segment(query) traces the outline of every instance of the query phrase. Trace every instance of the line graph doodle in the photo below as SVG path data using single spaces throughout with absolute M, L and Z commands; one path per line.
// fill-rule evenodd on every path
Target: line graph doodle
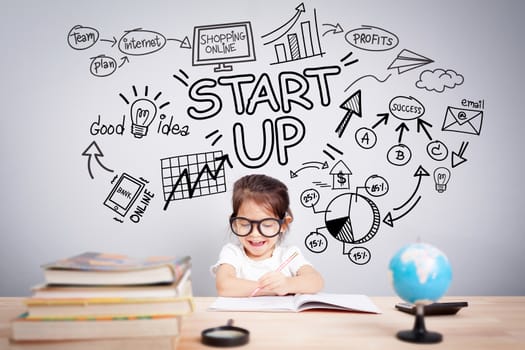
M 164 198 L 165 200 L 164 210 L 166 211 L 171 201 L 226 192 L 226 183 L 225 178 L 224 163 L 226 163 L 232 168 L 228 155 L 223 155 L 221 151 L 208 152 L 177 156 L 161 159 L 161 168 Z

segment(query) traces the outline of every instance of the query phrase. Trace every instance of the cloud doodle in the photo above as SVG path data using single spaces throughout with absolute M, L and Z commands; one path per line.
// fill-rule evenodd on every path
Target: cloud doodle
M 436 69 L 432 71 L 428 70 L 423 71 L 420 75 L 419 80 L 415 83 L 416 87 L 430 91 L 434 91 L 440 93 L 444 92 L 445 88 L 449 88 L 452 89 L 464 83 L 464 77 L 453 70 Z

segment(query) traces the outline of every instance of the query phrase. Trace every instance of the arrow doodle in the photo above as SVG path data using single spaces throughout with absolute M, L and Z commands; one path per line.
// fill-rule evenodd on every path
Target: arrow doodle
M 379 124 L 384 123 L 386 125 L 387 125 L 389 116 L 389 113 L 381 113 L 376 115 L 379 117 L 381 117 L 381 119 L 372 126 L 372 129 L 375 129 Z
M 190 43 L 189 39 L 187 36 L 182 40 L 174 38 L 169 38 L 165 40 L 169 41 L 173 41 L 178 42 L 180 43 L 179 47 L 182 48 L 187 49 L 191 49 L 192 47 Z
M 88 160 L 87 165 L 89 174 L 92 180 L 94 177 L 91 168 L 91 160 L 94 156 L 96 160 L 101 167 L 105 170 L 109 172 L 115 171 L 104 166 L 101 162 L 99 158 L 104 156 L 102 152 L 94 140 L 82 153 L 82 156 L 87 156 Z
M 429 123 L 419 118 L 417 120 L 417 132 L 419 133 L 421 128 L 422 129 L 423 129 L 429 139 L 432 140 L 432 137 L 426 128 L 425 125 L 429 127 L 431 127 L 433 126 Z
M 114 35 L 112 40 L 108 39 L 100 39 L 100 41 L 108 42 L 112 43 L 111 47 L 113 47 L 117 44 L 117 40 L 115 36 Z
M 333 35 L 338 34 L 343 32 L 343 29 L 339 23 L 335 24 L 337 25 L 329 24 L 324 24 L 322 25 L 331 28 L 322 34 L 322 37 L 331 32 Z
M 420 165 L 416 171 L 413 176 L 418 178 L 416 186 L 413 192 L 409 198 L 405 202 L 399 206 L 393 209 L 394 211 L 398 211 L 404 208 L 415 196 L 420 186 L 422 179 L 422 177 L 426 176 L 430 176 L 428 172 Z M 419 195 L 415 202 L 403 213 L 397 217 L 393 217 L 391 212 L 388 212 L 383 221 L 386 224 L 392 227 L 394 226 L 394 222 L 400 219 L 409 213 L 417 204 L 421 198 L 421 195 Z
M 394 226 L 394 222 L 400 219 L 409 213 L 417 204 L 421 198 L 421 196 L 418 196 L 417 200 L 414 203 L 407 211 L 400 215 L 396 217 L 392 217 L 392 216 L 391 212 L 388 212 L 386 216 L 383 220 L 384 223 L 392 227 Z
M 452 156 L 451 161 L 452 168 L 454 168 L 462 164 L 467 161 L 467 159 L 463 157 L 464 152 L 465 152 L 467 147 L 468 147 L 469 142 L 462 142 L 462 143 L 458 152 L 452 152 Z
M 117 67 L 120 68 L 126 63 L 129 63 L 129 58 L 127 56 L 123 56 L 121 59 L 122 63 Z
M 341 137 L 350 121 L 353 114 L 358 115 L 356 116 L 361 117 L 361 90 L 359 90 L 353 94 L 347 99 L 339 106 L 342 109 L 347 111 L 345 115 L 337 127 L 335 131 L 338 135 L 338 137 Z
M 409 131 L 409 129 L 407 125 L 403 122 L 395 129 L 395 131 L 399 131 L 398 143 L 402 143 L 402 138 L 404 130 L 405 131 Z
M 290 178 L 294 178 L 297 177 L 299 172 L 306 169 L 311 168 L 320 169 L 324 169 L 328 168 L 328 162 L 323 162 L 312 161 L 308 162 L 302 163 L 304 166 L 294 171 L 290 170 Z
M 273 39 L 267 39 L 270 41 L 265 42 L 264 45 L 267 45 L 279 39 L 283 36 L 293 27 L 300 17 L 303 12 L 304 14 L 305 10 L 304 3 L 302 3 L 295 8 L 296 12 L 293 17 L 281 26 L 270 32 L 260 37 L 264 39 L 266 39 L 265 38 L 274 34 L 282 30 L 282 34 L 279 35 Z

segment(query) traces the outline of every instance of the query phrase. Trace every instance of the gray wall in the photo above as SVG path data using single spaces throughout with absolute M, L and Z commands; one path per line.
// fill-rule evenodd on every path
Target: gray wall
M 451 260 L 454 276 L 449 295 L 523 295 L 523 195 L 523 65 L 524 1 L 304 1 L 304 12 L 294 10 L 300 1 L 26 1 L 1 1 L 0 39 L 4 46 L 1 62 L 1 184 L 0 296 L 28 295 L 31 287 L 43 281 L 40 264 L 86 251 L 112 251 L 136 256 L 186 254 L 193 256 L 195 295 L 215 295 L 214 282 L 208 271 L 223 244 L 232 239 L 227 227 L 232 184 L 241 174 L 268 173 L 288 183 L 295 219 L 287 242 L 298 245 L 326 278 L 326 291 L 393 295 L 387 271 L 389 259 L 402 245 L 419 239 L 439 247 Z M 234 71 L 214 73 L 212 65 L 193 65 L 192 57 L 197 51 L 192 39 L 195 26 L 248 22 L 252 27 L 254 60 L 232 64 Z M 186 199 L 166 200 L 164 184 L 178 179 L 185 166 L 166 167 L 162 159 L 183 160 L 187 155 L 223 152 L 232 164 L 211 157 L 203 163 L 217 168 L 196 170 L 211 178 L 209 188 L 182 191 Z M 251 114 L 235 109 L 232 88 L 216 83 L 220 77 L 251 74 L 265 88 L 254 95 L 262 100 Z M 130 105 L 137 99 L 147 99 L 158 112 L 145 137 L 137 138 L 132 134 Z M 127 213 L 104 204 L 122 175 L 131 177 L 125 188 L 131 190 L 140 184 L 138 197 Z M 292 79 L 289 89 L 304 88 L 306 94 L 288 109 L 280 100 L 279 75 Z M 289 48 L 288 35 L 296 33 L 299 59 L 276 64 L 276 51 Z M 341 237 L 327 222 L 349 215 L 353 236 Z M 432 173 L 441 166 L 451 171 L 446 191 L 437 192 Z M 155 49 L 125 48 L 118 40 L 158 39 Z M 325 91 L 308 68 L 332 67 Z M 98 117 L 103 125 L 123 124 L 123 134 L 96 135 Z M 263 139 L 263 122 L 276 128 L 280 143 L 272 145 L 270 132 Z M 189 135 L 162 133 L 170 119 Z M 273 111 L 264 94 L 270 94 L 266 74 L 277 97 Z M 249 99 L 256 82 L 241 85 L 245 100 Z M 347 112 L 341 105 L 354 110 L 346 127 L 337 128 Z M 244 54 L 246 39 L 234 42 L 239 54 Z M 192 176 L 189 183 L 203 185 L 204 177 Z M 243 128 L 245 139 L 234 135 L 234 128 Z M 216 53 L 213 57 L 231 61 L 231 56 Z M 379 123 L 384 112 L 390 114 L 387 123 Z M 309 27 L 312 41 L 302 42 Z M 354 41 L 354 34 L 363 34 L 361 43 Z M 174 190 L 185 189 L 181 182 Z M 191 106 L 199 112 L 190 115 Z M 402 106 L 412 111 L 397 111 Z

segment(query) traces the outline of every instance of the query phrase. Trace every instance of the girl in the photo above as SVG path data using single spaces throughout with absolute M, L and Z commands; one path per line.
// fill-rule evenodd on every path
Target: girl
M 232 197 L 233 212 L 230 218 L 230 226 L 232 231 L 238 238 L 238 244 L 227 243 L 221 250 L 218 262 L 210 268 L 215 275 L 217 292 L 220 296 L 282 295 L 300 293 L 318 293 L 323 287 L 323 278 L 303 256 L 297 247 L 282 245 L 283 239 L 293 219 L 289 204 L 288 188 L 281 181 L 265 175 L 249 175 L 241 178 L 235 182 Z M 280 265 L 295 254 L 297 254 L 285 267 L 279 270 Z

